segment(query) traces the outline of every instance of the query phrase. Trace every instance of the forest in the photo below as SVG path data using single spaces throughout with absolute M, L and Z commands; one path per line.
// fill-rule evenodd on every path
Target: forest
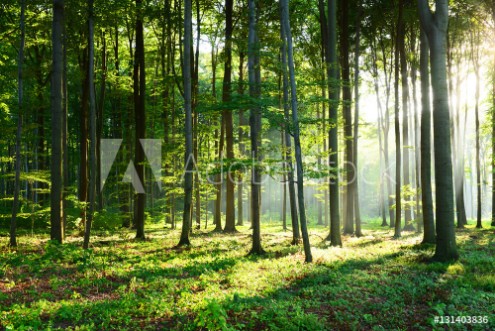
M 0 11 L 0 330 L 494 330 L 495 322 L 495 0 L 82 0 L 3 0 Z

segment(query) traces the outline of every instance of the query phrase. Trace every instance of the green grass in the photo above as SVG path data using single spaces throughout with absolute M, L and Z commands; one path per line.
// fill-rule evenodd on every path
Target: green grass
M 379 220 L 372 220 L 363 226 L 365 236 L 361 238 L 343 237 L 344 248 L 329 247 L 322 239 L 328 234 L 325 228 L 310 227 L 314 264 L 305 264 L 302 246 L 290 246 L 291 233 L 282 231 L 279 225 L 263 226 L 263 245 L 269 254 L 261 257 L 247 256 L 250 246 L 250 229 L 242 226 L 236 235 L 210 234 L 205 231 L 192 235 L 192 248 L 174 249 L 180 231 L 149 226 L 147 242 L 132 241 L 133 232 L 121 231 L 112 236 L 96 236 L 92 238 L 92 249 L 86 252 L 81 249 L 81 238 L 69 236 L 67 245 L 59 246 L 50 243 L 45 235 L 24 235 L 19 238 L 19 248 L 15 251 L 7 248 L 7 238 L 1 238 L 0 269 L 0 329 L 13 330 L 310 330 L 398 330 L 464 329 L 495 330 L 495 234 L 487 222 L 483 230 L 468 228 L 457 232 L 460 260 L 452 264 L 427 262 L 435 246 L 420 246 L 421 234 L 406 232 L 400 240 L 392 240 L 393 230 L 379 227 Z M 446 325 L 434 324 L 433 316 L 489 316 L 488 324 L 464 324 Z

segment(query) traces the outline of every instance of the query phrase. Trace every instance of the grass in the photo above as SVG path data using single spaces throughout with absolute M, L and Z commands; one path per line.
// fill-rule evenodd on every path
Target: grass
M 268 254 L 261 257 L 247 256 L 250 246 L 250 229 L 241 226 L 238 234 L 229 235 L 200 232 L 192 236 L 192 248 L 173 249 L 178 240 L 179 231 L 150 226 L 146 241 L 132 241 L 133 233 L 123 230 L 114 235 L 94 236 L 90 251 L 82 251 L 80 237 L 68 237 L 68 243 L 61 246 L 51 244 L 45 235 L 24 235 L 19 238 L 19 248 L 13 251 L 7 247 L 7 237 L 1 238 L 0 264 L 0 329 L 14 330 L 392 330 L 471 329 L 476 330 L 495 330 L 495 234 L 487 222 L 483 231 L 470 227 L 456 232 L 461 259 L 454 263 L 428 263 L 427 259 L 434 253 L 434 246 L 420 246 L 421 234 L 406 232 L 400 240 L 392 239 L 393 229 L 379 227 L 379 220 L 372 220 L 363 226 L 365 236 L 361 238 L 343 236 L 343 248 L 330 247 L 321 239 L 327 236 L 327 228 L 310 227 L 314 264 L 305 264 L 302 246 L 290 246 L 291 234 L 281 230 L 279 225 L 263 225 L 263 245 Z M 488 316 L 487 324 L 434 324 L 433 316 Z

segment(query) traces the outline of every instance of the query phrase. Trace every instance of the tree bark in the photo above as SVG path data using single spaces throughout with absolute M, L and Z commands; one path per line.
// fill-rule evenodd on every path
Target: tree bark
M 226 146 L 226 155 L 229 162 L 229 167 L 226 173 L 226 220 L 224 230 L 224 232 L 236 232 L 235 223 L 235 188 L 234 181 L 235 175 L 230 170 L 230 163 L 234 158 L 234 154 L 233 147 L 234 143 L 233 136 L 233 117 L 232 110 L 224 110 L 223 115 L 225 122 Z M 224 51 L 226 60 L 224 70 L 223 88 L 222 101 L 227 104 L 231 102 L 232 51 L 233 15 L 233 0 L 226 0 L 225 3 L 226 16 L 225 37 L 225 47 Z
M 354 212 L 356 228 L 355 234 L 357 238 L 362 236 L 359 197 L 358 172 L 358 140 L 359 118 L 359 84 L 360 70 L 359 66 L 360 50 L 360 38 L 361 32 L 360 28 L 361 24 L 361 7 L 358 0 L 358 5 L 356 23 L 356 33 L 354 67 L 354 89 L 355 97 L 354 104 L 355 110 L 354 114 L 353 147 L 353 158 L 354 168 L 356 172 L 355 175 L 355 180 L 353 181 L 354 205 L 355 210 Z
M 408 120 L 409 109 L 408 105 L 409 99 L 408 73 L 407 66 L 407 56 L 405 48 L 406 28 L 404 17 L 405 4 L 403 0 L 399 1 L 399 14 L 397 42 L 398 42 L 400 62 L 402 94 L 402 131 L 403 141 L 402 145 L 403 169 L 403 183 L 404 187 L 411 188 L 410 176 L 409 151 L 409 118 Z M 403 231 L 413 231 L 414 227 L 411 223 L 411 214 L 412 212 L 410 204 L 410 197 L 408 194 L 404 194 L 404 214 L 405 218 Z
M 331 246 L 342 246 L 340 223 L 339 190 L 339 163 L 338 156 L 339 152 L 338 147 L 338 110 L 340 99 L 339 64 L 337 56 L 337 0 L 328 0 L 328 24 L 329 30 L 327 49 L 327 58 L 326 63 L 328 80 L 329 102 L 329 129 L 328 134 L 329 164 L 331 175 L 329 178 L 330 212 L 330 229 L 329 237 Z
M 192 101 L 191 96 L 192 92 L 191 75 L 191 54 L 192 32 L 192 5 L 191 0 L 185 0 L 184 13 L 184 54 L 182 76 L 183 74 L 184 92 L 185 124 L 185 151 L 184 198 L 184 204 L 182 228 L 180 240 L 178 246 L 190 245 L 189 236 L 191 221 L 192 195 L 193 185 L 193 165 L 190 159 L 193 155 L 192 118 Z
M 19 204 L 20 178 L 21 158 L 21 144 L 23 109 L 23 67 L 24 57 L 25 35 L 25 14 L 26 2 L 25 0 L 21 0 L 20 30 L 20 44 L 18 54 L 18 119 L 16 137 L 15 169 L 14 197 L 12 215 L 10 227 L 10 241 L 9 243 L 11 247 L 17 247 L 16 228 L 17 224 L 16 223 L 17 212 Z
M 446 261 L 458 259 L 455 235 L 452 170 L 450 120 L 446 71 L 446 41 L 448 21 L 448 0 L 436 0 L 436 10 L 435 15 L 430 11 L 427 0 L 418 0 L 421 25 L 427 34 L 430 47 L 431 75 L 433 95 L 433 115 L 434 137 L 435 171 L 436 195 L 436 229 L 437 237 L 435 254 L 433 259 L 439 261 Z
M 420 43 L 420 63 L 421 85 L 421 100 L 422 104 L 421 123 L 421 181 L 423 228 L 423 239 L 422 243 L 435 243 L 435 229 L 432 197 L 431 174 L 431 113 L 430 90 L 429 55 L 429 51 L 428 40 L 425 31 L 421 28 Z
M 290 82 L 292 116 L 294 128 L 294 137 L 295 155 L 297 167 L 297 177 L 298 199 L 301 232 L 302 236 L 305 255 L 305 261 L 308 263 L 312 262 L 312 257 L 307 226 L 304 199 L 304 183 L 303 174 L 304 174 L 300 141 L 299 124 L 298 113 L 297 96 L 293 55 L 293 51 L 292 38 L 290 26 L 289 11 L 288 0 L 281 0 L 282 12 L 282 23 L 285 27 L 285 34 L 286 40 L 282 41 L 287 43 L 287 49 L 288 67 Z
M 400 111 L 399 98 L 399 64 L 400 54 L 399 50 L 400 48 L 399 41 L 401 32 L 402 8 L 402 0 L 399 4 L 399 18 L 397 28 L 394 56 L 394 94 L 395 98 L 394 102 L 395 128 L 396 169 L 395 170 L 396 185 L 395 190 L 395 203 L 396 209 L 395 219 L 394 238 L 398 238 L 401 237 L 401 214 L 402 210 L 401 195 L 401 138 L 399 112 Z
M 293 233 L 292 245 L 298 245 L 301 239 L 299 227 L 299 223 L 296 197 L 294 183 L 295 185 L 294 174 L 294 169 L 292 157 L 292 149 L 290 124 L 290 117 L 289 110 L 290 106 L 289 101 L 289 81 L 287 71 L 287 43 L 282 42 L 281 52 L 282 76 L 282 81 L 284 116 L 284 127 L 285 149 L 285 153 L 284 162 L 286 166 L 289 194 L 289 201 L 291 216 L 292 233 Z M 281 23 L 281 38 L 283 42 L 286 38 L 285 25 Z
M 243 173 L 239 172 L 238 176 L 237 195 L 237 226 L 243 226 Z M 244 109 L 239 109 L 239 123 L 238 132 L 239 146 L 240 156 L 243 157 L 245 156 L 245 150 L 243 126 L 246 125 L 244 113 Z M 239 55 L 239 75 L 238 92 L 240 96 L 244 94 L 243 70 L 244 64 L 245 54 L 242 50 Z
M 476 162 L 475 160 L 476 168 L 476 177 L 477 199 L 477 205 L 476 228 L 482 228 L 482 194 L 481 171 L 480 144 L 480 131 L 479 110 L 480 88 L 479 58 L 479 51 L 476 44 L 479 40 L 474 40 L 474 36 L 472 35 L 476 32 L 471 31 L 471 56 L 473 64 L 475 74 L 476 78 L 475 99 L 475 140 Z
M 57 241 L 61 244 L 64 239 L 63 212 L 63 170 L 62 133 L 63 130 L 62 125 L 63 102 L 62 98 L 63 64 L 62 28 L 64 17 L 64 0 L 53 0 L 53 7 L 52 44 L 53 59 L 51 92 L 52 132 L 51 180 L 51 240 Z
M 88 0 L 88 70 L 88 85 L 89 95 L 90 117 L 89 128 L 90 126 L 90 144 L 89 163 L 90 167 L 89 200 L 89 212 L 87 215 L 87 220 L 85 224 L 85 229 L 83 247 L 84 249 L 88 249 L 89 245 L 91 228 L 95 210 L 96 180 L 97 163 L 96 156 L 96 104 L 95 97 L 94 74 L 94 23 L 93 0 Z
M 378 125 L 377 132 L 379 142 L 380 164 L 380 208 L 382 216 L 382 222 L 381 226 L 388 226 L 387 221 L 386 211 L 385 186 L 384 180 L 388 182 L 388 178 L 384 178 L 385 173 L 382 168 L 384 161 L 383 162 L 385 151 L 383 146 L 382 131 L 383 126 L 382 104 L 380 100 L 380 91 L 378 77 L 378 71 L 377 62 L 378 60 L 375 41 L 373 39 L 372 51 L 372 63 L 374 87 L 377 103 L 377 121 Z M 385 136 L 384 139 L 388 139 Z
M 251 154 L 253 161 L 251 184 L 251 218 L 253 234 L 252 239 L 252 248 L 249 254 L 254 254 L 259 255 L 264 253 L 261 243 L 260 205 L 261 185 L 261 153 L 259 153 L 259 148 L 261 144 L 261 108 L 253 102 L 250 113 Z M 248 56 L 248 66 L 249 88 L 250 96 L 253 100 L 258 99 L 261 95 L 259 57 L 259 43 L 257 35 L 257 17 L 255 0 L 248 0 L 249 12 Z
M 140 140 L 145 138 L 145 94 L 146 90 L 145 73 L 144 37 L 143 34 L 143 16 L 142 0 L 136 0 L 137 17 L 136 18 L 136 49 L 134 54 L 135 58 L 134 65 L 134 96 L 135 114 L 134 112 L 136 126 L 135 129 L 135 162 L 134 166 L 139 180 L 143 187 L 143 192 L 137 192 L 135 195 L 135 216 L 134 223 L 136 227 L 136 239 L 145 239 L 144 228 L 144 213 L 146 196 L 145 192 L 144 159 L 144 151 Z
M 351 107 L 352 99 L 350 81 L 349 48 L 350 33 L 349 32 L 349 2 L 346 0 L 340 0 L 341 11 L 340 30 L 340 56 L 342 76 L 343 106 L 344 144 L 345 142 L 345 157 L 346 181 L 345 205 L 344 234 L 354 234 L 354 200 L 353 185 L 352 183 L 355 179 L 353 160 L 352 118 Z

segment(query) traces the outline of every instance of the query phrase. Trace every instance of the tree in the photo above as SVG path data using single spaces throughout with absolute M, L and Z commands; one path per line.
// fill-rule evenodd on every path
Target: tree
M 97 169 L 96 160 L 96 104 L 95 97 L 94 74 L 94 17 L 93 0 L 88 0 L 88 79 L 89 101 L 90 109 L 90 153 L 89 157 L 90 163 L 89 203 L 89 212 L 85 225 L 84 241 L 83 246 L 86 250 L 89 246 L 90 234 L 95 207 L 96 187 L 96 173 Z
M 401 138 L 399 112 L 400 111 L 399 100 L 399 62 L 400 58 L 399 45 L 399 37 L 402 28 L 401 25 L 403 10 L 402 0 L 399 4 L 399 17 L 397 27 L 396 39 L 394 47 L 394 120 L 395 137 L 396 163 L 395 176 L 396 180 L 395 199 L 395 210 L 396 210 L 394 227 L 394 238 L 399 238 L 401 235 L 401 214 L 402 210 L 401 195 Z
M 405 48 L 406 26 L 404 16 L 405 2 L 402 0 L 399 3 L 399 15 L 398 26 L 397 43 L 399 51 L 402 93 L 402 128 L 403 144 L 402 142 L 403 149 L 402 153 L 403 161 L 403 183 L 405 187 L 410 187 L 410 175 L 409 152 L 409 134 L 408 111 L 409 94 L 407 62 L 407 56 Z M 409 201 L 410 197 L 406 194 L 404 194 L 404 212 L 405 216 L 404 223 L 404 231 L 415 230 L 411 223 L 411 209 Z
M 359 60 L 360 56 L 361 24 L 361 7 L 358 0 L 357 6 L 358 6 L 356 21 L 356 37 L 354 55 L 354 117 L 353 140 L 353 162 L 355 171 L 358 171 L 358 140 L 359 118 L 359 95 L 360 71 Z M 352 184 L 353 185 L 354 199 L 354 213 L 356 226 L 355 237 L 362 237 L 359 197 L 358 179 L 357 174 Z
M 429 51 L 428 40 L 425 31 L 421 28 L 420 37 L 420 64 L 422 105 L 421 122 L 421 184 L 422 204 L 423 226 L 424 235 L 422 243 L 435 243 L 435 229 L 432 197 L 431 176 L 431 116 L 430 85 L 429 60 Z
M 261 155 L 259 148 L 261 144 L 261 108 L 253 101 L 261 96 L 260 75 L 260 67 L 257 31 L 257 24 L 256 5 L 255 0 L 249 0 L 248 4 L 249 8 L 249 23 L 248 46 L 248 68 L 249 92 L 252 99 L 252 103 L 249 121 L 250 121 L 251 155 L 254 161 L 253 163 L 251 181 L 251 218 L 253 234 L 252 243 L 252 248 L 249 254 L 255 254 L 259 255 L 264 253 L 261 243 L 260 204 L 261 186 L 261 171 L 260 167 Z
M 289 82 L 287 70 L 287 45 L 284 41 L 286 38 L 285 24 L 281 24 L 281 38 L 282 42 L 281 51 L 282 81 L 284 117 L 284 140 L 285 138 L 284 162 L 286 166 L 289 192 L 289 200 L 291 217 L 292 231 L 293 236 L 292 241 L 292 245 L 297 245 L 301 239 L 299 227 L 297 204 L 294 183 L 295 183 L 294 176 L 294 169 L 292 157 L 292 149 L 290 124 L 290 119 L 289 88 Z
M 225 3 L 226 16 L 225 39 L 225 61 L 223 85 L 223 90 L 222 101 L 227 103 L 231 101 L 232 47 L 233 17 L 233 0 L 226 0 Z M 230 166 L 226 175 L 226 219 L 224 232 L 236 232 L 235 223 L 235 205 L 234 176 L 230 171 Z M 222 116 L 225 122 L 226 147 L 227 153 L 227 157 L 230 161 L 234 159 L 234 152 L 233 147 L 234 143 L 233 136 L 233 116 L 231 110 L 224 110 Z
M 471 44 L 471 57 L 473 64 L 475 74 L 476 78 L 475 99 L 475 140 L 476 162 L 475 160 L 476 168 L 476 181 L 477 201 L 476 228 L 482 228 L 482 194 L 481 171 L 480 148 L 480 131 L 479 110 L 480 88 L 480 78 L 481 80 L 479 69 L 480 65 L 479 63 L 480 59 L 478 44 L 480 40 L 474 36 L 477 32 L 471 30 L 471 36 L 470 40 Z
M 345 207 L 344 230 L 345 234 L 354 234 L 354 202 L 353 181 L 356 180 L 353 163 L 353 150 L 352 127 L 352 118 L 351 105 L 352 99 L 350 82 L 349 45 L 350 36 L 349 29 L 349 1 L 345 0 L 341 0 L 340 39 L 340 56 L 342 76 L 342 90 L 344 137 L 345 149 L 346 193 Z
M 63 66 L 62 27 L 64 19 L 64 0 L 53 0 L 52 46 L 52 79 L 51 84 L 52 142 L 51 169 L 51 219 L 51 239 L 62 243 L 64 239 L 63 211 L 63 194 L 62 190 L 63 186 L 62 145 L 62 138 L 63 130 L 62 123 L 63 103 L 62 96 Z
M 328 134 L 329 158 L 329 165 L 335 173 L 330 179 L 329 183 L 330 197 L 330 241 L 332 246 L 342 246 L 340 227 L 339 198 L 339 182 L 338 169 L 339 165 L 338 158 L 338 106 L 340 95 L 340 87 L 338 82 L 339 78 L 339 70 L 337 56 L 337 0 L 328 0 L 328 15 L 329 35 L 327 49 L 327 68 L 329 99 L 329 116 L 330 126 Z
M 459 259 L 455 237 L 452 171 L 450 128 L 450 120 L 446 71 L 446 41 L 448 21 L 448 0 L 435 0 L 435 13 L 431 13 L 427 0 L 418 0 L 418 6 L 421 25 L 427 35 L 430 47 L 431 75 L 433 95 L 434 154 L 435 162 L 436 206 L 436 229 L 437 237 L 435 254 L 433 259 L 439 261 L 446 261 Z
M 135 170 L 138 178 L 143 187 L 143 192 L 136 192 L 135 207 L 135 213 L 134 224 L 136 228 L 136 239 L 145 239 L 144 228 L 144 214 L 146 194 L 144 188 L 145 184 L 144 169 L 144 152 L 141 140 L 145 138 L 146 119 L 145 116 L 145 99 L 146 91 L 145 68 L 144 42 L 143 29 L 143 17 L 144 11 L 142 7 L 142 0 L 136 0 L 136 49 L 134 55 L 134 85 L 135 127 Z
M 18 54 L 18 119 L 16 137 L 15 175 L 14 192 L 14 197 L 11 222 L 10 231 L 10 246 L 15 247 L 17 246 L 16 233 L 16 219 L 19 202 L 20 180 L 21 156 L 21 144 L 23 109 L 23 67 L 24 57 L 25 35 L 25 9 L 26 5 L 25 0 L 21 0 L 20 29 L 20 44 Z
M 185 0 L 184 13 L 184 54 L 182 76 L 183 76 L 184 92 L 185 124 L 185 151 L 184 195 L 184 203 L 182 227 L 180 240 L 178 246 L 190 245 L 189 236 L 189 232 L 191 224 L 191 218 L 193 179 L 193 164 L 191 158 L 193 154 L 192 119 L 192 104 L 191 95 L 192 91 L 191 76 L 191 54 L 192 32 L 192 5 L 191 0 Z
M 296 162 L 297 168 L 297 178 L 298 200 L 299 211 L 301 232 L 302 236 L 306 262 L 312 262 L 312 258 L 306 219 L 304 199 L 304 174 L 300 139 L 297 98 L 293 52 L 293 48 L 292 39 L 289 16 L 289 9 L 288 0 L 281 0 L 282 12 L 282 24 L 284 24 L 286 40 L 282 41 L 287 44 L 287 48 L 288 68 L 290 80 L 292 118 L 294 127 L 293 130 Z

